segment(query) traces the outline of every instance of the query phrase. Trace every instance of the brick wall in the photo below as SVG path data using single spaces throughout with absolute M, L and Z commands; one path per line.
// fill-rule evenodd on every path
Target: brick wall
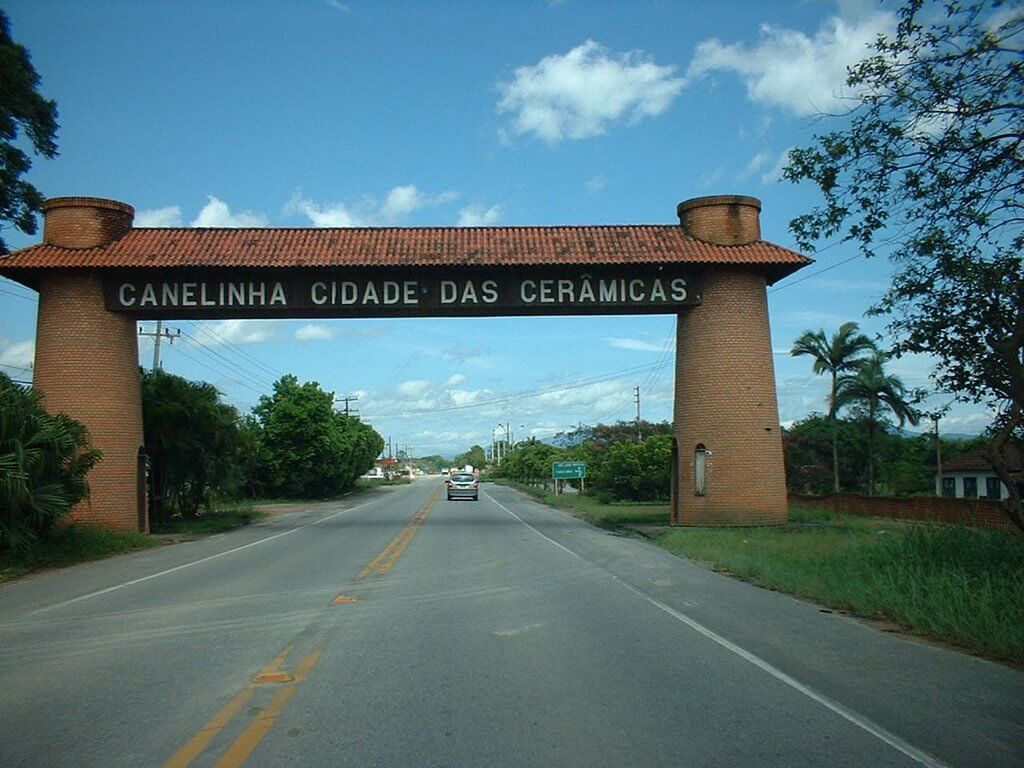
M 676 207 L 681 226 L 688 234 L 705 241 L 721 245 L 733 245 L 753 242 L 760 239 L 759 215 L 762 203 L 756 198 L 734 195 L 723 195 L 697 198 L 682 202 Z
M 1013 525 L 1006 516 L 1000 502 L 987 499 L 959 499 L 936 497 L 871 497 L 848 494 L 825 496 L 810 496 L 791 494 L 789 498 L 791 505 L 830 509 L 834 513 L 864 516 L 877 516 L 911 520 L 953 523 L 998 529 L 1011 529 Z
M 136 325 L 134 318 L 105 311 L 100 277 L 84 271 L 47 271 L 40 281 L 34 376 L 34 386 L 44 394 L 44 406 L 53 413 L 63 412 L 83 423 L 89 430 L 92 444 L 103 452 L 102 460 L 87 475 L 92 497 L 78 505 L 72 512 L 71 521 L 95 524 L 118 531 L 139 531 L 136 491 L 137 453 L 143 442 L 140 382 Z
M 43 204 L 44 218 L 43 243 L 70 248 L 89 248 L 110 243 L 128 233 L 132 228 L 134 213 L 132 206 L 116 201 L 98 198 L 82 197 L 62 197 L 48 200 Z
M 678 317 L 674 416 L 679 455 L 677 524 L 711 526 L 780 524 L 788 518 L 788 508 L 767 309 L 764 275 L 733 269 L 719 269 L 705 273 L 702 305 L 689 308 Z M 696 496 L 694 461 L 698 443 L 712 452 L 707 461 L 707 493 Z

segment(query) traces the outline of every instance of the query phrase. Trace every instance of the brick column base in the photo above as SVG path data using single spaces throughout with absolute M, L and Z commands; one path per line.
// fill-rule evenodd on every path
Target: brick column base
M 788 513 L 783 456 L 776 395 L 764 276 L 736 270 L 724 270 L 705 273 L 702 303 L 680 313 L 677 323 L 676 375 L 674 419 L 678 449 L 677 502 L 673 511 L 673 524 L 696 526 L 737 526 L 785 523 Z M 704 488 L 698 488 L 699 464 L 703 464 Z
M 105 311 L 101 280 L 95 274 L 79 271 L 46 272 L 40 281 L 35 357 L 34 386 L 44 394 L 44 406 L 52 413 L 64 412 L 87 426 L 93 446 L 104 452 L 102 459 L 87 475 L 91 496 L 73 509 L 70 520 L 124 532 L 149 530 L 144 508 L 139 514 L 137 490 L 138 455 L 143 442 L 141 398 L 136 325 L 133 318 Z

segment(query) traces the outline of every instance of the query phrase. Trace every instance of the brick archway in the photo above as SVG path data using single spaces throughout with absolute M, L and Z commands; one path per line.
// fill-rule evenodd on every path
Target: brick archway
M 86 197 L 56 198 L 44 204 L 44 242 L 0 258 L 0 273 L 39 292 L 35 379 L 48 410 L 65 412 L 84 423 L 104 457 L 90 475 L 91 499 L 72 512 L 75 520 L 127 531 L 146 527 L 137 499 L 142 426 L 136 319 L 153 318 L 458 316 L 663 313 L 677 315 L 675 437 L 672 522 L 679 525 L 757 525 L 783 522 L 788 514 L 765 287 L 811 262 L 807 257 L 760 239 L 760 201 L 746 196 L 715 196 L 685 201 L 678 206 L 679 225 L 536 227 L 312 229 L 137 229 L 132 226 L 134 210 L 122 202 Z M 694 448 L 705 445 L 703 493 L 696 488 Z

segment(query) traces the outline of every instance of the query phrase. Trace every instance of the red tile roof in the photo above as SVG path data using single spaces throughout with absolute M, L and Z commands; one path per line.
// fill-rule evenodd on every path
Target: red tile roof
M 971 450 L 955 458 L 943 463 L 943 472 L 984 472 L 989 473 L 993 472 L 993 465 L 985 455 L 986 447 L 980 447 Z M 1010 465 L 1009 468 L 1011 472 L 1020 472 L 1022 465 L 1022 455 L 1020 449 L 1012 444 L 1006 447 Z
M 812 262 L 811 258 L 765 241 L 733 246 L 719 246 L 693 238 L 676 225 L 623 225 L 613 226 L 370 228 L 270 228 L 246 229 L 188 228 L 136 228 L 111 245 L 88 249 L 68 249 L 41 243 L 0 257 L 0 272 L 26 278 L 36 270 L 71 268 L 217 268 L 240 267 L 275 268 L 304 267 L 433 266 L 498 266 L 654 264 L 745 265 L 762 267 L 773 282 Z

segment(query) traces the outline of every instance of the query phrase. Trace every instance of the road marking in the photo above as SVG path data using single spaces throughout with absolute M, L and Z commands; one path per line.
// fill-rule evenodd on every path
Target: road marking
M 206 749 L 209 743 L 231 720 L 253 695 L 257 686 L 251 683 L 231 700 L 216 714 L 168 761 L 164 764 L 163 768 L 185 768 Z M 291 652 L 293 646 L 289 645 L 262 670 L 260 676 L 277 674 L 277 670 Z
M 436 490 L 392 540 L 358 575 L 358 579 L 362 579 L 374 572 L 381 575 L 386 574 L 390 568 L 415 537 L 440 494 L 441 485 Z
M 605 567 L 588 560 L 546 535 L 488 494 L 487 498 L 508 514 L 547 541 L 573 557 L 603 571 L 613 580 L 657 608 L 800 693 L 821 705 L 905 755 L 919 764 L 928 768 L 951 768 L 947 764 L 923 751 L 864 716 L 792 677 L 768 662 L 722 636 L 695 620 L 651 596 Z
M 348 512 L 352 512 L 374 503 L 375 499 L 353 507 L 339 511 L 328 516 L 292 529 L 279 533 L 212 555 L 149 575 L 128 581 L 55 604 L 38 609 L 30 613 L 33 615 L 77 603 L 176 572 L 213 560 L 290 535 L 330 520 Z
M 261 711 L 219 760 L 215 763 L 214 768 L 237 768 L 242 765 L 251 753 L 262 741 L 297 690 L 298 684 L 302 682 L 319 660 L 322 651 L 316 649 L 300 663 L 292 681 L 274 696 L 267 708 Z

